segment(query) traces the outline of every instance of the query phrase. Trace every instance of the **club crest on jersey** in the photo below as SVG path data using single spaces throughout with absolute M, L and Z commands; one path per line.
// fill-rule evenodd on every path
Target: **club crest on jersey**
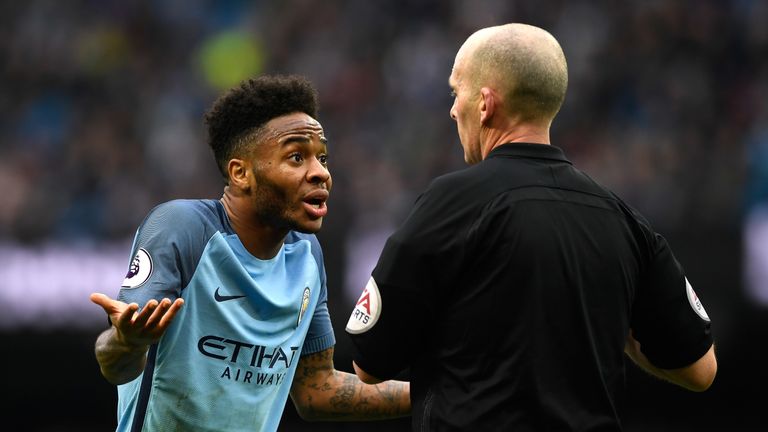
M 153 268 L 152 259 L 148 252 L 144 249 L 140 248 L 132 260 L 128 271 L 122 284 L 122 288 L 135 288 L 140 286 L 146 282 L 152 274 Z
M 686 287 L 686 291 L 688 300 L 691 306 L 698 316 L 707 321 L 711 321 L 703 306 L 700 300 L 687 279 L 685 277 Z
M 380 315 L 382 306 L 380 293 L 376 283 L 373 277 L 371 277 L 356 304 L 350 317 L 346 327 L 346 331 L 352 334 L 358 334 L 363 333 L 371 329 L 377 321 Z
M 310 302 L 310 294 L 311 292 L 309 287 L 305 287 L 302 297 L 300 309 L 297 322 L 297 327 L 301 322 Z

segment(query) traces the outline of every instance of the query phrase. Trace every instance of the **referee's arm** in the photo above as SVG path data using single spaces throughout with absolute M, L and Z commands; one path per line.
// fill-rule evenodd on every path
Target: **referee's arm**
M 649 373 L 657 377 L 692 391 L 702 392 L 708 389 L 713 382 L 717 371 L 717 362 L 713 343 L 705 354 L 693 363 L 685 367 L 673 369 L 664 369 L 654 366 L 646 356 L 641 351 L 640 344 L 633 336 L 630 331 L 625 347 L 625 352 L 636 364 Z
M 354 370 L 359 379 L 363 382 L 367 384 L 377 384 L 384 381 L 372 375 L 371 375 L 358 366 L 354 360 L 353 363 Z

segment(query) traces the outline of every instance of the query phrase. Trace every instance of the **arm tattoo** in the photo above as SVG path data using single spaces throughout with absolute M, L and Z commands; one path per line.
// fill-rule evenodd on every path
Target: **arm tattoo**
M 410 414 L 409 383 L 397 381 L 388 381 L 373 385 L 364 384 L 356 375 L 335 370 L 333 366 L 333 348 L 325 351 L 303 357 L 298 366 L 292 389 L 292 397 L 300 413 L 306 418 L 324 420 L 370 420 L 402 417 Z

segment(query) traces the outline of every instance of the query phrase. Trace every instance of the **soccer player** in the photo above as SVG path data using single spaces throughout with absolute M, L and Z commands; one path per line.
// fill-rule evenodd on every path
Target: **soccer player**
M 550 144 L 549 128 L 565 97 L 567 82 L 566 59 L 555 37 L 539 28 L 517 23 L 479 30 L 467 39 L 457 53 L 449 82 L 455 97 L 451 111 L 469 168 L 437 178 L 421 196 L 406 221 L 388 240 L 369 281 L 346 326 L 356 347 L 355 370 L 365 382 L 379 382 L 410 368 L 413 431 L 620 431 L 625 375 L 624 352 L 651 373 L 690 390 L 703 391 L 711 385 L 717 369 L 708 315 L 664 238 L 622 200 L 575 168 L 560 149 Z
M 136 233 L 129 270 L 116 300 L 95 292 L 90 298 L 108 313 L 112 326 L 97 338 L 95 353 L 104 377 L 118 386 L 118 431 L 276 431 L 289 393 L 300 415 L 306 419 L 379 419 L 410 415 L 409 383 L 393 381 L 374 386 L 362 383 L 356 376 L 333 369 L 334 338 L 327 307 L 326 277 L 321 249 L 314 234 L 321 227 L 332 182 L 328 167 L 327 141 L 317 117 L 316 93 L 309 82 L 297 76 L 265 76 L 247 81 L 220 97 L 206 115 L 210 146 L 226 183 L 221 200 L 176 200 L 159 205 L 150 212 Z

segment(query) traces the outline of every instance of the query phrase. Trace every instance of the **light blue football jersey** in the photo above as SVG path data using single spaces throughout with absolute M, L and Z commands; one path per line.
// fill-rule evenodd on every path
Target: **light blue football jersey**
M 291 232 L 277 255 L 270 260 L 261 260 L 250 255 L 231 228 L 223 205 L 217 200 L 176 200 L 161 205 L 152 210 L 138 230 L 133 244 L 130 267 L 118 297 L 121 301 L 143 305 L 150 299 L 183 298 L 186 302 L 159 342 L 150 348 L 147 365 L 143 373 L 131 382 L 118 386 L 118 431 L 274 431 L 278 427 L 300 356 L 331 348 L 335 342 L 327 307 L 327 288 L 321 249 L 315 236 Z

